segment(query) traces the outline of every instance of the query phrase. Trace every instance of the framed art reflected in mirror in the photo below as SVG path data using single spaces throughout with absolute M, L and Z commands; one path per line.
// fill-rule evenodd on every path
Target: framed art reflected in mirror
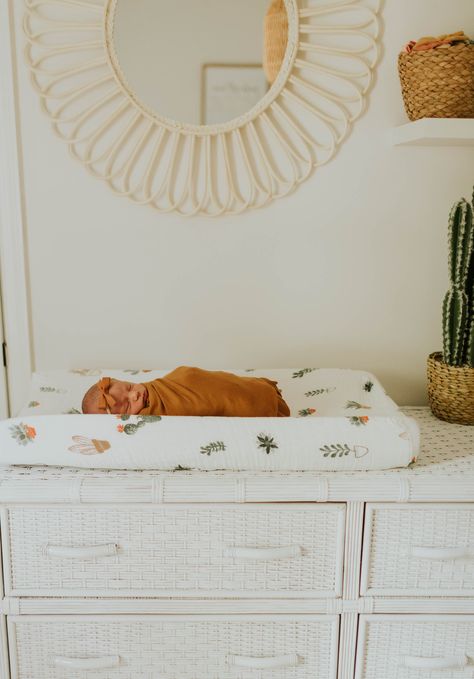
M 203 64 L 201 74 L 201 125 L 212 125 L 239 117 L 244 112 L 254 107 L 264 96 L 270 87 L 261 64 Z

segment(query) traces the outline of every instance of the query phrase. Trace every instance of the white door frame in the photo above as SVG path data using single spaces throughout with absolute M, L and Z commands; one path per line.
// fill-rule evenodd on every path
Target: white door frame
M 7 348 L 7 369 L 9 404 L 10 415 L 15 415 L 26 402 L 33 364 L 31 335 L 29 315 L 29 300 L 26 271 L 25 227 L 24 222 L 22 193 L 23 189 L 19 158 L 19 133 L 17 121 L 17 95 L 15 78 L 16 62 L 12 5 L 10 0 L 0 0 L 0 203 L 0 265 L 3 312 L 3 326 Z
M 4 339 L 1 302 L 1 295 L 0 298 L 0 420 L 7 418 L 9 414 L 8 393 L 6 369 L 4 364 L 3 355 Z

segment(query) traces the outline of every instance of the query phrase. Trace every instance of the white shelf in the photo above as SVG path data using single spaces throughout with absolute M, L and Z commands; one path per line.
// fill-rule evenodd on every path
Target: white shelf
M 457 118 L 424 118 L 392 129 L 392 145 L 450 146 L 474 146 L 474 118 L 467 118 L 463 119 Z

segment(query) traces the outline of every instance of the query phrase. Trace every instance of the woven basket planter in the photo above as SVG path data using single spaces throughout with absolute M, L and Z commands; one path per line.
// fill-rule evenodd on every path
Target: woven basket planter
M 468 425 L 474 425 L 474 368 L 464 366 L 456 367 L 444 363 L 440 351 L 429 355 L 427 368 L 428 374 L 428 394 L 430 406 L 433 413 L 438 418 L 449 422 Z
M 441 48 L 409 53 L 403 52 L 399 54 L 398 65 L 404 103 L 409 120 L 416 120 L 422 118 L 474 118 L 474 45 L 460 44 L 445 49 Z

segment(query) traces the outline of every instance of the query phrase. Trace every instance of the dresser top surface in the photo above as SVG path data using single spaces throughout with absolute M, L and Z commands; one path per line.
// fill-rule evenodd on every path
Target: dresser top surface
M 437 420 L 426 407 L 404 408 L 405 413 L 418 421 L 421 431 L 421 451 L 417 462 L 409 468 L 366 472 L 171 472 L 149 471 L 95 470 L 48 467 L 9 467 L 0 469 L 0 503 L 124 503 L 226 502 L 359 501 L 474 501 L 474 427 L 450 424 Z

